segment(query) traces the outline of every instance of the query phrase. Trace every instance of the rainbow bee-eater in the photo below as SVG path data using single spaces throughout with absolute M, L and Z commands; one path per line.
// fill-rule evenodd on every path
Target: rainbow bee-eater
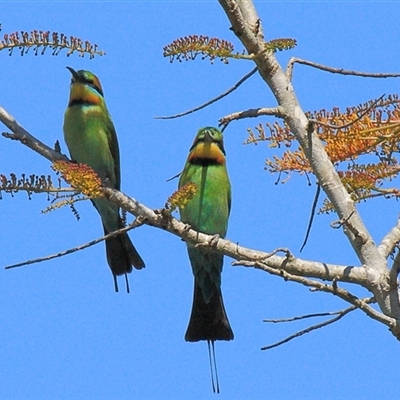
M 224 238 L 227 230 L 231 204 L 231 187 L 227 172 L 225 153 L 222 134 L 218 129 L 211 127 L 205 127 L 198 131 L 179 181 L 179 188 L 190 182 L 196 183 L 197 191 L 193 198 L 180 212 L 181 220 L 197 231 Z M 187 248 L 194 277 L 194 293 L 192 309 L 188 327 L 184 339 L 191 342 L 206 340 L 208 344 L 211 364 L 211 346 L 215 365 L 214 340 L 232 340 L 234 336 L 227 317 L 223 302 L 221 288 L 221 276 L 223 264 L 223 255 L 188 244 Z M 214 391 L 220 392 L 216 374 L 216 391 L 213 383 Z
M 118 143 L 115 129 L 106 105 L 102 88 L 99 80 L 93 73 L 83 70 L 76 71 L 67 66 L 72 75 L 69 101 L 64 120 L 64 136 L 72 161 L 85 164 L 92 168 L 100 178 L 104 185 L 120 190 L 120 160 Z M 126 274 L 131 272 L 133 265 L 137 270 L 146 266 L 126 233 L 123 233 L 105 240 L 108 265 L 113 273 L 115 290 L 119 291 L 116 276 L 125 275 L 128 293 L 129 288 Z M 118 206 L 105 199 L 100 198 L 92 200 L 95 207 L 100 214 L 105 234 L 115 231 L 123 227 L 123 223 L 120 216 Z

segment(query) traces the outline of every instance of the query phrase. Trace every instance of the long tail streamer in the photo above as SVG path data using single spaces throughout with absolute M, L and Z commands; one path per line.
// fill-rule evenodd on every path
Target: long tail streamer
M 210 370 L 211 374 L 212 388 L 214 393 L 220 393 L 218 374 L 217 368 L 215 351 L 214 342 L 213 340 L 207 340 L 208 350 L 209 356 Z

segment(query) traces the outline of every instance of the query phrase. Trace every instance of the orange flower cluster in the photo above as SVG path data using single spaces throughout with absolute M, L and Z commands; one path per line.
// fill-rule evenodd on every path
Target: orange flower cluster
M 390 189 L 382 189 L 383 183 L 396 177 L 400 170 L 400 165 L 396 157 L 400 152 L 400 100 L 396 94 L 354 107 L 349 107 L 344 112 L 335 107 L 332 111 L 322 110 L 307 114 L 310 121 L 314 123 L 315 129 L 320 139 L 325 145 L 326 152 L 335 166 L 347 189 L 357 202 L 367 198 L 385 195 L 398 197 L 398 190 L 394 188 Z M 270 148 L 292 147 L 298 144 L 289 128 L 285 123 L 281 125 L 276 122 L 272 124 L 260 125 L 255 128 L 256 134 L 250 129 L 246 143 L 268 142 Z M 302 150 L 299 146 L 296 150 L 286 150 L 281 156 L 274 155 L 272 160 L 266 159 L 267 170 L 274 173 L 313 173 L 309 163 Z M 367 157 L 367 164 L 360 163 L 362 157 Z
M 52 169 L 57 172 L 60 172 L 63 179 L 73 187 L 80 192 L 86 196 L 91 198 L 96 197 L 101 197 L 102 195 L 101 189 L 102 185 L 101 179 L 98 176 L 90 167 L 85 164 L 74 163 L 63 161 L 57 161 L 52 164 Z
M 273 173 L 278 172 L 297 172 L 301 174 L 305 173 L 312 172 L 310 165 L 302 150 L 295 150 L 294 152 L 288 151 L 283 153 L 282 157 L 273 156 L 273 160 L 266 159 L 266 169 Z
M 189 182 L 176 191 L 168 198 L 167 203 L 172 210 L 178 208 L 182 209 L 192 200 L 195 195 L 197 191 L 197 185 L 193 182 Z
M 282 145 L 286 147 L 291 147 L 292 143 L 295 139 L 295 137 L 288 126 L 285 123 L 284 126 L 280 126 L 278 122 L 274 122 L 273 124 L 267 123 L 266 122 L 266 126 L 269 130 L 269 136 L 265 131 L 264 126 L 261 124 L 255 127 L 257 132 L 257 137 L 251 129 L 248 129 L 249 136 L 245 142 L 246 145 L 251 143 L 256 144 L 260 141 L 268 141 L 271 148 L 280 148 Z
M 369 164 L 365 165 L 361 164 L 356 164 L 349 166 L 349 169 L 345 171 L 338 171 L 338 173 L 344 183 L 348 188 L 350 192 L 356 192 L 360 190 L 364 191 L 377 190 L 382 186 L 383 180 L 390 180 L 396 176 L 399 171 L 399 167 L 391 166 L 384 162 L 381 162 L 376 164 Z
M 385 153 L 391 152 L 394 143 L 397 143 L 400 136 L 399 132 L 395 132 L 396 119 L 399 119 L 400 103 L 396 96 L 389 96 L 387 99 L 376 102 L 371 102 L 355 107 L 347 108 L 346 112 L 341 113 L 338 108 L 334 108 L 332 112 L 328 112 L 324 110 L 317 112 L 307 114 L 309 118 L 316 121 L 317 131 L 321 140 L 326 143 L 326 150 L 333 163 L 351 160 L 360 156 L 385 149 Z

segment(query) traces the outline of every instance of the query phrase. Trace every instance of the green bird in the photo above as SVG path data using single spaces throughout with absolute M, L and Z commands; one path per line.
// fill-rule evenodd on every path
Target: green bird
M 69 102 L 65 114 L 63 130 L 65 140 L 72 160 L 78 163 L 86 164 L 94 170 L 106 186 L 120 190 L 120 163 L 119 150 L 116 132 L 105 102 L 102 88 L 99 80 L 93 73 L 83 70 L 76 71 L 68 66 L 67 68 L 72 73 Z M 105 240 L 107 260 L 113 275 L 115 290 L 118 291 L 117 276 L 125 275 L 127 290 L 129 292 L 127 273 L 131 273 L 133 265 L 138 270 L 145 266 L 142 259 L 129 238 L 126 232 Z M 115 231 L 123 227 L 123 223 L 119 213 L 119 207 L 107 200 L 99 198 L 91 200 L 100 214 L 105 234 Z
M 222 134 L 218 129 L 211 127 L 205 127 L 198 131 L 179 181 L 179 188 L 190 182 L 195 183 L 197 188 L 194 198 L 180 211 L 181 221 L 190 225 L 194 230 L 224 238 L 227 230 L 231 204 L 231 188 L 226 166 L 226 160 Z M 215 360 L 214 341 L 219 340 L 232 340 L 234 335 L 229 323 L 224 306 L 221 289 L 221 276 L 223 265 L 223 255 L 197 248 L 188 243 L 187 248 L 194 276 L 194 294 L 191 314 L 184 340 L 192 342 L 206 340 L 208 344 L 211 365 L 211 358 L 210 343 L 213 351 L 214 369 L 216 364 Z M 218 378 L 215 370 L 217 385 L 217 392 L 219 392 Z M 213 389 L 215 390 L 213 379 Z

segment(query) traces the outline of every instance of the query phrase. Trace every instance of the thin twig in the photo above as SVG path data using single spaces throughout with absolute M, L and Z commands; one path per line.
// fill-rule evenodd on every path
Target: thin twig
M 153 118 L 157 119 L 172 119 L 181 117 L 192 113 L 200 110 L 204 108 L 225 97 L 235 90 L 249 78 L 257 71 L 257 68 L 255 68 L 252 70 L 242 78 L 232 87 L 223 93 L 201 105 L 194 108 L 181 113 L 170 116 L 157 116 Z
M 347 224 L 348 224 L 349 219 L 352 217 L 353 213 L 351 213 L 348 217 L 333 221 L 330 225 L 333 229 L 338 229 Z
M 259 108 L 236 112 L 228 115 L 224 117 L 219 120 L 219 126 L 223 125 L 225 128 L 231 121 L 247 118 L 254 118 L 262 116 L 274 116 L 278 118 L 284 118 L 285 114 L 282 108 L 278 106 L 274 108 Z
M 400 122 L 396 122 L 392 124 L 390 123 L 384 126 L 380 126 L 373 128 L 372 128 L 365 129 L 359 132 L 362 134 L 367 133 L 371 133 L 385 130 L 400 127 Z M 398 132 L 397 128 L 396 131 L 393 132 L 387 135 L 379 135 L 378 138 L 385 139 L 393 138 L 394 134 L 394 132 Z M 375 139 L 377 138 L 373 136 L 369 137 L 362 136 L 362 140 L 368 140 Z
M 344 312 L 346 310 L 337 310 L 339 311 L 326 312 L 307 314 L 293 317 L 277 319 L 264 319 L 263 322 L 270 323 L 280 323 L 291 322 L 310 318 L 321 317 L 336 315 L 338 315 Z M 367 304 L 376 303 L 376 299 L 374 297 L 370 297 L 370 298 L 361 299 Z
M 39 258 L 25 261 L 25 262 L 15 264 L 5 267 L 5 269 L 10 269 L 41 262 L 50 260 L 55 258 L 64 256 L 84 249 L 92 246 L 112 237 L 116 236 L 122 233 L 136 228 L 142 225 L 145 222 L 139 219 L 137 217 L 131 224 L 125 227 L 94 240 L 82 245 L 51 255 L 44 257 Z
M 319 121 L 314 119 L 310 119 L 309 121 L 322 126 L 332 129 L 338 130 L 347 128 L 352 125 L 358 121 L 363 117 L 380 101 L 384 98 L 385 94 L 384 94 L 376 100 L 363 112 L 354 120 L 346 124 L 338 126 L 339 125 L 333 125 Z
M 339 310 L 341 311 L 328 312 L 318 313 L 309 314 L 298 316 L 286 318 L 278 319 L 264 319 L 263 322 L 270 323 L 279 323 L 292 322 L 305 319 L 319 317 L 323 317 L 328 316 L 337 315 L 343 312 L 343 310 Z
M 279 252 L 281 252 L 285 254 L 284 262 L 287 262 L 293 259 L 294 259 L 294 257 L 288 248 L 278 248 L 269 253 L 264 253 L 262 256 L 253 258 L 250 262 L 263 262 L 270 258 L 274 256 Z M 234 261 L 230 264 L 233 266 L 242 266 L 244 261 L 242 260 L 237 260 L 239 261 Z M 197 246 L 202 247 L 209 247 L 209 243 L 204 243 L 202 244 L 198 243 Z M 238 249 L 238 253 L 240 254 L 240 252 Z
M 327 66 L 310 61 L 294 57 L 289 60 L 286 70 L 286 74 L 289 79 L 292 80 L 293 68 L 295 63 L 306 65 L 318 69 L 332 73 L 335 73 L 343 75 L 349 75 L 362 77 L 375 78 L 393 78 L 400 77 L 400 73 L 372 73 L 356 71 L 352 70 L 348 70 L 341 68 L 336 68 Z
M 268 350 L 286 343 L 294 339 L 312 331 L 324 327 L 333 323 L 339 320 L 349 313 L 350 312 L 355 310 L 359 307 L 353 305 L 342 311 L 336 317 L 315 325 L 313 325 L 303 330 L 297 332 L 284 339 L 277 342 L 271 345 L 266 346 L 261 348 L 261 350 Z
M 277 248 L 268 254 L 268 255 L 265 259 L 269 258 L 275 255 L 279 252 L 280 252 L 284 253 L 287 260 L 291 260 L 293 258 L 293 254 L 291 252 L 288 248 L 278 247 L 280 248 Z
M 265 271 L 273 275 L 279 276 L 288 281 L 292 281 L 314 289 L 315 290 L 330 293 L 337 296 L 365 312 L 368 316 L 386 325 L 394 332 L 398 332 L 398 328 L 396 319 L 387 316 L 374 309 L 361 299 L 355 296 L 347 290 L 342 288 L 332 286 L 319 281 L 312 280 L 304 277 L 291 274 L 285 271 L 286 265 L 284 265 L 285 261 L 283 263 L 281 269 L 275 269 L 268 266 L 267 264 L 259 262 L 254 262 L 241 260 L 234 263 L 236 265 L 240 265 L 257 268 Z
M 3 192 L 9 194 L 13 194 L 19 192 L 25 192 L 39 194 L 44 194 L 42 193 L 49 194 L 70 193 L 72 192 L 77 193 L 77 190 L 72 187 L 59 188 L 53 187 L 46 188 L 34 187 L 20 187 L 17 185 L 14 187 L 4 187 L 0 186 L 0 193 Z

